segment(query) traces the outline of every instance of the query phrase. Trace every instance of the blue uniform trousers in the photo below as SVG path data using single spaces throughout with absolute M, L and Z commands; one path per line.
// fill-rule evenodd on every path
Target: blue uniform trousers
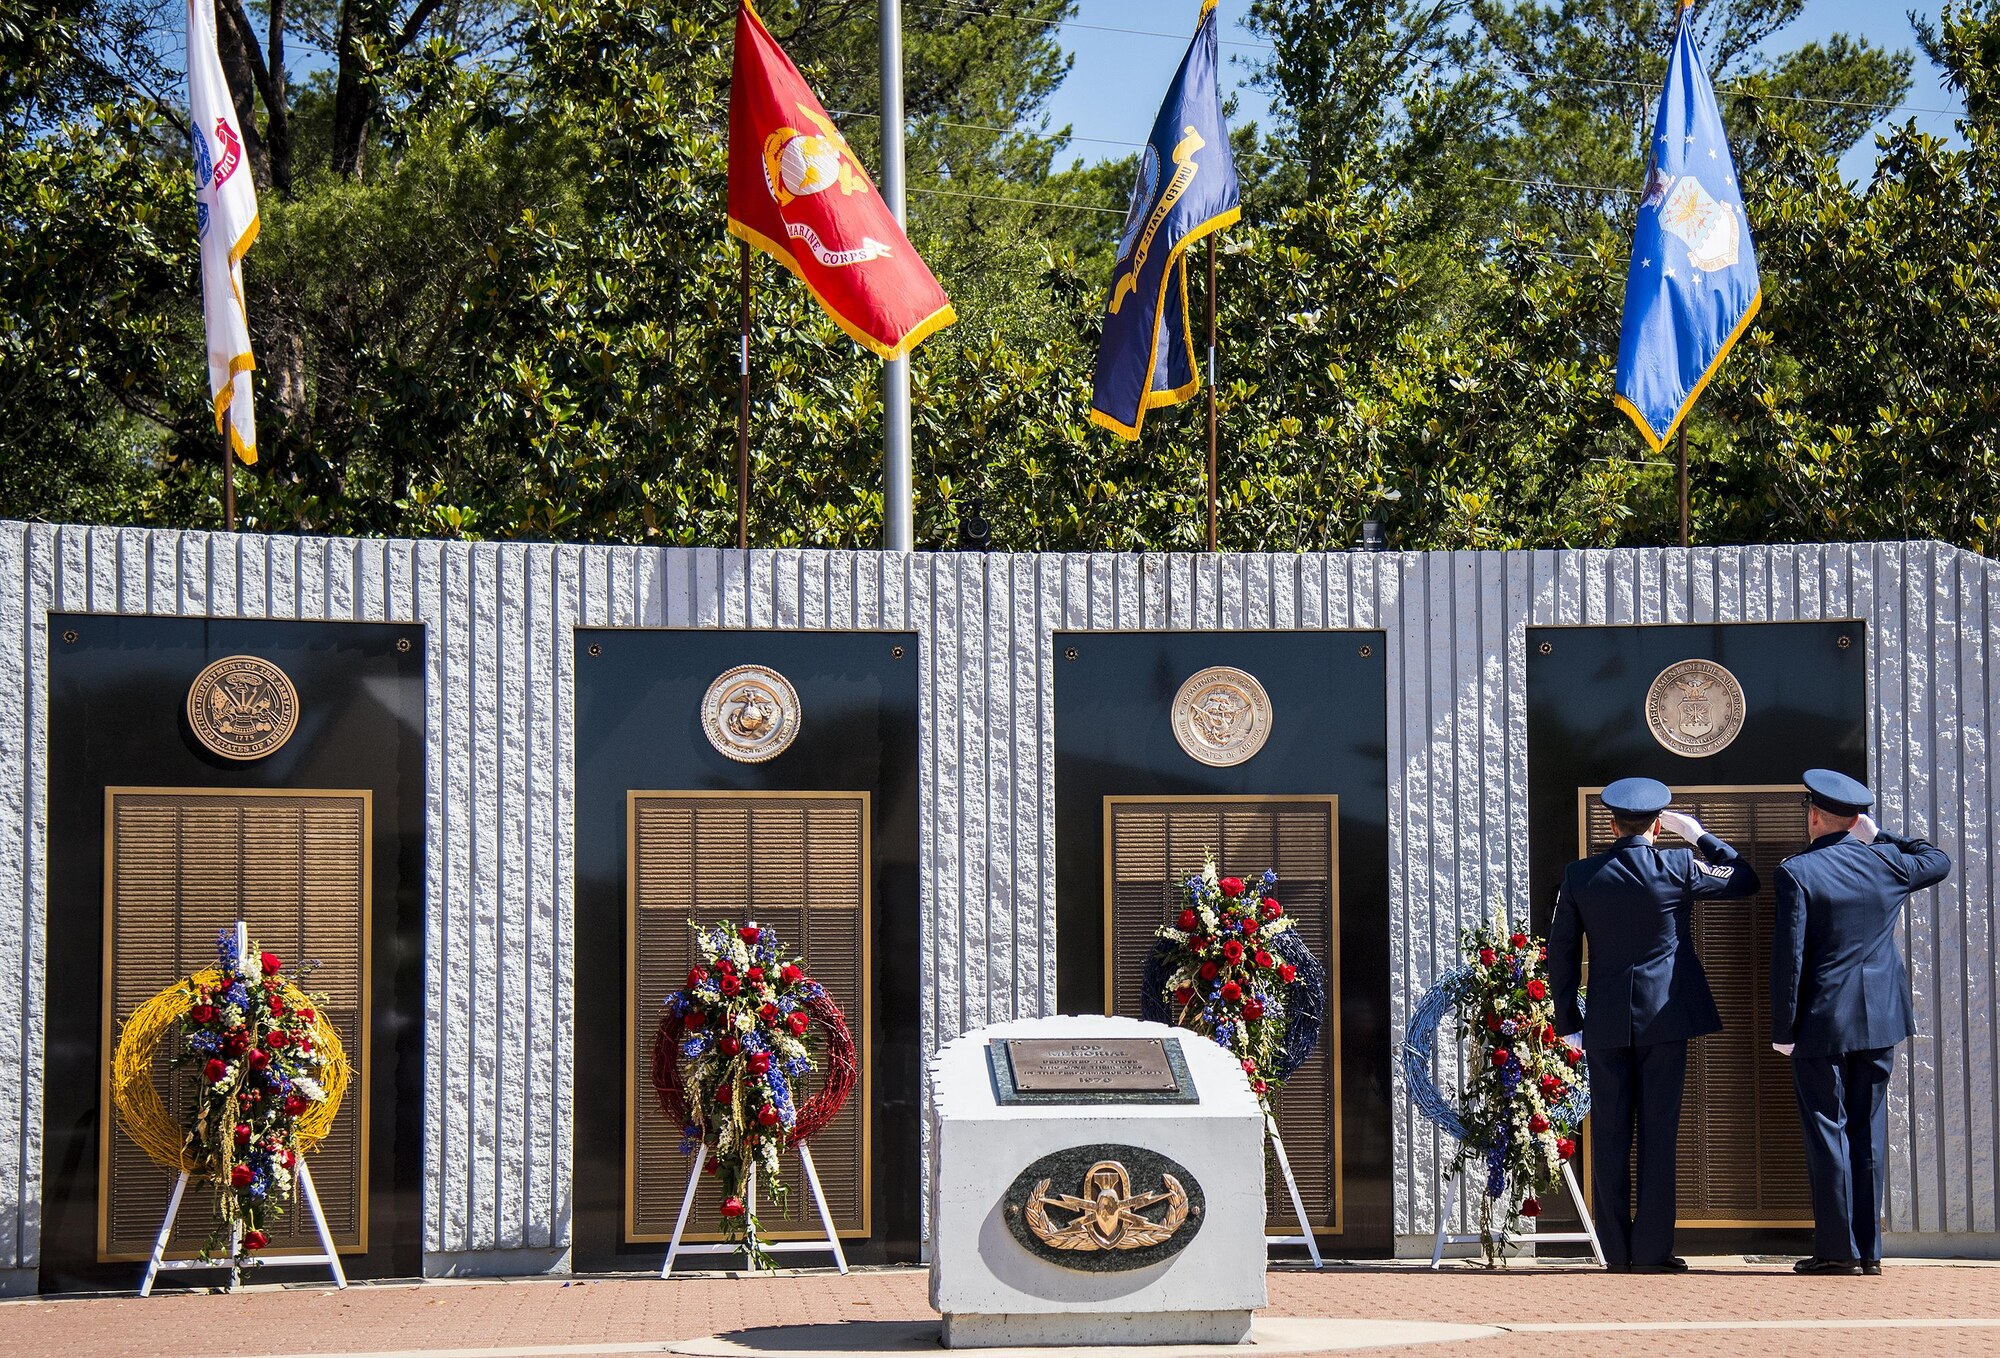
M 1672 1257 L 1676 1213 L 1676 1152 L 1689 1044 L 1683 1039 L 1647 1045 L 1587 1049 L 1591 1101 L 1592 1169 L 1596 1225 L 1607 1265 L 1660 1264 Z M 1634 1211 L 1631 1157 L 1636 1128 L 1638 1194 Z
M 1893 1069 L 1894 1047 L 1883 1047 L 1820 1057 L 1793 1057 L 1793 1069 L 1816 1222 L 1814 1256 L 1822 1258 L 1873 1261 L 1881 1258 L 1880 1217 L 1884 1187 L 1883 1168 L 1886 1155 L 1886 1088 Z

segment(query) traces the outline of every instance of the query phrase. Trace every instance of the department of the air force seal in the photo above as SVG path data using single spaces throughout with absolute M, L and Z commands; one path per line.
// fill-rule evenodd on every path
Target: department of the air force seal
M 788 748 L 798 733 L 801 707 L 794 687 L 778 672 L 758 665 L 743 665 L 724 672 L 709 685 L 702 707 L 703 724 L 710 743 L 722 754 L 739 762 L 754 763 L 771 759 Z
M 1213 766 L 1232 766 L 1250 759 L 1266 744 L 1272 725 L 1272 704 L 1260 683 L 1248 673 L 1232 667 L 1220 666 L 1200 671 L 1181 684 L 1170 710 L 1174 736 L 1187 754 L 1199 762 Z
M 1683 757 L 1698 758 L 1713 755 L 1727 747 L 1739 734 L 1744 723 L 1745 701 L 1741 684 L 1727 669 L 1712 661 L 1691 658 L 1667 667 L 1651 684 L 1646 701 L 1647 728 L 1664 748 Z
M 218 660 L 202 670 L 191 685 L 186 700 L 187 719 L 194 735 L 207 749 L 227 759 L 245 761 L 267 757 L 285 744 L 296 728 L 299 707 L 296 690 L 286 674 L 278 666 L 255 656 L 237 655 Z

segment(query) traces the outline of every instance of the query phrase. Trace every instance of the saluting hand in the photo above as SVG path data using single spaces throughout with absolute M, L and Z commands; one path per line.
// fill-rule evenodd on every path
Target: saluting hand
M 1869 815 L 1863 813 L 1857 819 L 1851 831 L 1854 836 L 1865 844 L 1874 842 L 1879 833 L 1879 828 Z
M 1698 841 L 1706 831 L 1700 822 L 1689 814 L 1668 810 L 1660 813 L 1659 820 L 1663 828 L 1691 843 Z
M 1789 1043 L 1773 1043 L 1772 1046 L 1774 1051 L 1785 1057 L 1791 1057 L 1795 1049 L 1795 1044 Z

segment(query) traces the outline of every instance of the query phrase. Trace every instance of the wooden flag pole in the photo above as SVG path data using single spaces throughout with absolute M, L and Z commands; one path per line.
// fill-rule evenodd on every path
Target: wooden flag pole
M 1208 360 L 1207 426 L 1208 446 L 1207 477 L 1207 549 L 1212 553 L 1218 551 L 1218 402 L 1216 386 L 1217 320 L 1217 259 L 1215 234 L 1211 233 L 1207 239 L 1207 315 L 1206 319 Z
M 748 242 L 739 241 L 741 306 L 740 311 L 739 380 L 737 434 L 737 546 L 739 550 L 748 550 L 747 524 L 749 479 L 750 475 L 749 452 L 750 367 L 749 362 L 752 286 L 752 252 Z
M 225 426 L 222 441 L 222 496 L 226 531 L 234 533 L 237 527 L 236 499 L 234 485 L 234 471 L 235 459 L 231 445 L 229 429 Z
M 1678 432 L 1677 445 L 1677 475 L 1679 514 L 1679 545 L 1686 549 L 1690 544 L 1690 522 L 1687 438 L 1684 423 Z

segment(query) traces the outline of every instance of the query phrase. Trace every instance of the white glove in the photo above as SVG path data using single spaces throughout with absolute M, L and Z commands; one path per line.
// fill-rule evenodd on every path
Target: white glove
M 1791 1057 L 1795 1048 L 1795 1044 L 1791 1043 L 1773 1043 L 1772 1046 L 1774 1051 L 1785 1057 Z
M 1582 1034 L 1580 1032 L 1561 1036 L 1561 1041 L 1570 1048 L 1581 1051 L 1582 1045 L 1581 1040 Z
M 1691 843 L 1698 841 L 1705 832 L 1704 828 L 1698 820 L 1684 813 L 1668 810 L 1660 813 L 1659 820 L 1663 828 Z
M 1879 833 L 1879 828 L 1869 815 L 1864 813 L 1859 816 L 1850 832 L 1858 839 L 1865 844 L 1874 842 Z

